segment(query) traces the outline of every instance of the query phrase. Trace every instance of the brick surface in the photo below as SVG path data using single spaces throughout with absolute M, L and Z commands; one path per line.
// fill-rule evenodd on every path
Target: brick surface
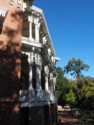
M 9 0 L 0 0 L 0 6 L 2 6 L 8 9 L 8 13 L 6 15 L 4 19 L 2 30 L 0 36 L 0 124 L 3 125 L 19 125 L 20 123 L 20 110 L 19 95 L 19 91 L 20 87 L 19 82 L 20 78 L 21 62 L 21 48 L 22 30 L 22 19 L 23 15 L 22 8 L 20 9 L 16 7 L 16 4 L 17 0 L 14 0 L 15 4 L 14 6 L 9 4 Z

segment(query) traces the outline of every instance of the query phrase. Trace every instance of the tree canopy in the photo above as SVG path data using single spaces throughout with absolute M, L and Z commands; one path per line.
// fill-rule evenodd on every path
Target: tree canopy
M 71 73 L 70 74 L 78 79 L 81 77 L 82 73 L 82 71 L 87 71 L 89 68 L 90 67 L 86 64 L 80 59 L 77 59 L 73 58 L 67 62 L 69 63 L 64 67 L 64 71 L 67 73 Z

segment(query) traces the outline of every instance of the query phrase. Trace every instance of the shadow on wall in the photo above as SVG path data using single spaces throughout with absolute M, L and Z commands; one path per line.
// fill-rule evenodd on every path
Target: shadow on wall
M 2 30 L 0 36 L 0 124 L 5 125 L 17 125 L 21 124 L 16 122 L 21 121 L 17 119 L 21 118 L 19 116 L 20 110 L 19 97 L 20 83 L 20 79 L 21 61 L 21 38 L 22 20 L 23 12 L 21 11 L 16 10 L 12 12 L 8 12 L 4 20 L 3 25 Z

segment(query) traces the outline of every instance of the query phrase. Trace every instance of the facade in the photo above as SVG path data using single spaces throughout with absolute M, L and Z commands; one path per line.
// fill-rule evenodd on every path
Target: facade
M 0 0 L 0 59 L 0 85 L 1 83 L 0 92 L 0 123 L 2 123 L 2 125 L 20 125 L 18 124 L 25 125 L 55 125 L 57 121 L 57 103 L 55 91 L 56 78 L 57 74 L 55 70 L 54 66 L 59 59 L 56 56 L 54 48 L 49 32 L 45 19 L 44 15 L 42 10 L 34 6 L 28 8 L 28 11 L 27 9 L 27 5 L 20 0 L 12 0 L 8 1 Z

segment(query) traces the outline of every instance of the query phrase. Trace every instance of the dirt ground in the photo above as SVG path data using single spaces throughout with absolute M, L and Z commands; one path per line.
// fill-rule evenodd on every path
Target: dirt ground
M 70 115 L 68 110 L 66 109 L 65 109 L 61 108 L 63 109 L 58 109 L 58 117 L 59 125 L 81 125 L 76 118 L 72 118 L 71 115 Z

